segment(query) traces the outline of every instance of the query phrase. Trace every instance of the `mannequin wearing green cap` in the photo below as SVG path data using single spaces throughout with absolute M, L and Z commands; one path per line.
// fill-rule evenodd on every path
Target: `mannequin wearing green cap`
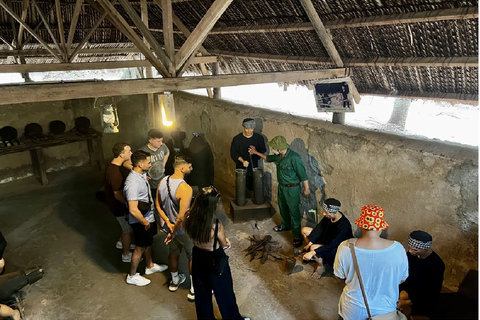
M 289 145 L 286 141 L 285 137 L 281 136 L 276 136 L 267 143 L 276 154 L 272 155 L 266 155 L 258 152 L 254 146 L 250 146 L 249 152 L 262 158 L 267 162 L 273 162 L 276 164 L 278 185 L 278 203 L 282 220 L 282 224 L 273 229 L 277 232 L 291 230 L 294 238 L 293 243 L 295 247 L 300 247 L 303 241 L 301 234 L 301 217 L 299 208 L 301 191 L 300 182 L 303 184 L 303 196 L 308 196 L 310 193 L 308 182 L 308 177 L 306 173 L 305 168 L 300 156 L 295 152 L 289 149 Z

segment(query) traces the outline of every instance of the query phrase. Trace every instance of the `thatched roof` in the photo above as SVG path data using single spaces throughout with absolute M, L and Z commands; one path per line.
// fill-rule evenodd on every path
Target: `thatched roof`
M 412 92 L 422 95 L 435 94 L 460 94 L 478 96 L 478 18 L 477 11 L 478 1 L 420 0 L 312 0 L 312 4 L 329 33 L 335 47 L 350 73 L 359 92 L 364 93 L 385 93 Z M 234 0 L 218 20 L 202 45 L 208 54 L 219 55 L 221 73 L 247 73 L 331 68 L 335 67 L 299 0 Z M 117 29 L 110 20 L 104 19 L 83 48 L 87 49 L 126 48 L 131 50 L 103 53 L 81 52 L 73 62 L 84 62 L 130 60 L 135 58 L 135 47 L 127 36 Z M 19 25 L 16 21 L 12 29 L 12 19 L 3 6 L 0 10 L 0 64 L 24 63 L 17 58 L 8 57 L 6 51 L 13 49 L 31 50 L 24 55 L 26 63 L 49 63 L 60 62 L 24 30 L 21 48 L 16 48 L 18 41 Z M 30 7 L 23 14 L 26 24 L 33 29 L 38 25 L 36 32 L 54 51 L 56 47 L 34 4 L 42 11 L 56 40 L 60 39 L 55 1 L 30 0 Z M 210 0 L 172 0 L 173 13 L 190 31 L 194 30 L 214 1 Z M 83 1 L 72 42 L 74 49 L 95 25 L 101 15 L 100 11 L 90 5 L 92 1 Z M 149 29 L 160 44 L 164 45 L 162 11 L 157 1 L 148 0 Z M 61 0 L 61 16 L 63 20 L 64 38 L 68 38 L 76 5 L 76 0 Z M 21 18 L 24 0 L 2 0 Z M 117 1 L 111 1 L 126 21 L 140 35 L 135 23 Z M 187 38 L 178 28 L 174 28 L 174 43 L 176 48 L 180 48 Z M 140 1 L 129 1 L 140 17 L 141 13 Z M 199 65 L 190 65 L 189 70 L 201 72 Z M 447 58 L 440 61 L 432 58 Z M 211 70 L 211 65 L 207 64 L 207 70 Z

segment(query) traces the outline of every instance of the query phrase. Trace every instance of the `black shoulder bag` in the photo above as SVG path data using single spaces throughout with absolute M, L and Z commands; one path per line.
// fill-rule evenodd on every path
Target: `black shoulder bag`
M 146 202 L 138 200 L 138 204 L 137 206 L 140 212 L 144 215 L 151 209 L 151 206 L 152 202 L 149 190 L 150 188 L 148 184 L 148 182 L 146 182 L 147 186 L 148 198 L 148 202 Z
M 216 223 L 214 235 L 213 256 L 213 270 L 214 274 L 218 275 L 222 275 L 224 271 L 226 266 L 227 266 L 229 257 L 225 253 L 222 247 L 220 247 L 216 249 L 217 240 L 218 228 L 218 219 L 216 219 Z

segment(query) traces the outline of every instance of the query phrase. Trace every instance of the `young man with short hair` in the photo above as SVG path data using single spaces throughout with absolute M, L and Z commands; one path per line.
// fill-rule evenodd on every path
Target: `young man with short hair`
M 120 238 L 120 245 L 123 250 L 122 257 L 122 262 L 131 262 L 132 253 L 130 253 L 132 236 L 132 229 L 128 222 L 128 210 L 125 204 L 125 199 L 123 193 L 125 178 L 128 174 L 123 166 L 126 161 L 129 161 L 132 154 L 130 146 L 122 141 L 114 145 L 112 149 L 114 158 L 106 169 L 105 178 L 105 189 L 106 203 L 110 210 L 114 215 L 121 226 L 122 232 Z
M 151 281 L 143 277 L 136 271 L 142 255 L 145 255 L 146 265 L 145 274 L 148 275 L 157 272 L 162 272 L 168 268 L 166 265 L 159 265 L 152 262 L 152 252 L 151 247 L 153 243 L 153 238 L 157 231 L 155 224 L 154 209 L 154 205 L 149 185 L 146 177 L 146 173 L 151 167 L 150 155 L 144 151 L 138 150 L 132 154 L 131 159 L 133 167 L 125 182 L 124 195 L 128 203 L 129 214 L 129 222 L 132 228 L 136 243 L 136 247 L 133 253 L 131 261 L 131 268 L 126 280 L 127 284 L 142 286 L 148 285 Z
M 151 161 L 151 166 L 148 171 L 149 183 L 154 200 L 156 196 L 156 191 L 160 180 L 164 177 L 165 165 L 167 161 L 170 154 L 168 147 L 163 143 L 163 133 L 156 129 L 152 129 L 148 131 L 149 141 L 147 144 L 139 149 L 146 152 L 150 155 Z
M 162 179 L 158 188 L 158 195 L 156 199 L 156 207 L 162 219 L 166 222 L 168 234 L 165 243 L 169 245 L 169 265 L 172 275 L 172 279 L 169 286 L 169 290 L 173 292 L 177 291 L 179 286 L 186 280 L 186 275 L 178 273 L 179 256 L 183 248 L 189 261 L 189 268 L 191 284 L 190 293 L 186 296 L 190 302 L 195 300 L 193 284 L 191 277 L 191 263 L 193 243 L 182 227 L 186 211 L 189 209 L 193 193 L 192 189 L 184 180 L 185 176 L 191 173 L 193 169 L 191 159 L 182 155 L 176 155 L 174 163 L 174 172 L 171 176 L 167 176 Z

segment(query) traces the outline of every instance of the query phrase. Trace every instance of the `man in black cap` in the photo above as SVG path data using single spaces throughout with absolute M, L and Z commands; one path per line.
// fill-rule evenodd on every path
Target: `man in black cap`
M 415 315 L 431 317 L 435 310 L 443 284 L 444 277 L 445 265 L 441 258 L 432 250 L 432 236 L 426 232 L 422 231 L 413 231 L 408 238 L 408 250 L 407 255 L 409 267 L 409 275 L 405 282 L 400 285 L 400 295 L 399 306 L 408 311 L 411 301 L 411 314 Z
M 351 225 L 349 221 L 340 210 L 341 202 L 333 198 L 328 198 L 322 203 L 323 215 L 324 216 L 315 228 L 303 227 L 301 231 L 307 245 L 304 248 L 304 252 L 303 259 L 306 261 L 315 260 L 318 264 L 317 271 L 320 276 L 324 271 L 324 263 L 333 264 L 339 244 L 344 241 L 353 237 Z
M 235 136 L 232 141 L 230 149 L 230 154 L 232 159 L 235 163 L 237 169 L 243 169 L 247 170 L 246 179 L 246 186 L 248 190 L 253 190 L 253 168 L 257 168 L 260 157 L 254 154 L 250 155 L 248 150 L 251 145 L 255 146 L 256 150 L 262 154 L 266 152 L 266 147 L 264 139 L 260 134 L 254 132 L 256 125 L 254 118 L 245 118 L 242 123 L 243 131 Z

